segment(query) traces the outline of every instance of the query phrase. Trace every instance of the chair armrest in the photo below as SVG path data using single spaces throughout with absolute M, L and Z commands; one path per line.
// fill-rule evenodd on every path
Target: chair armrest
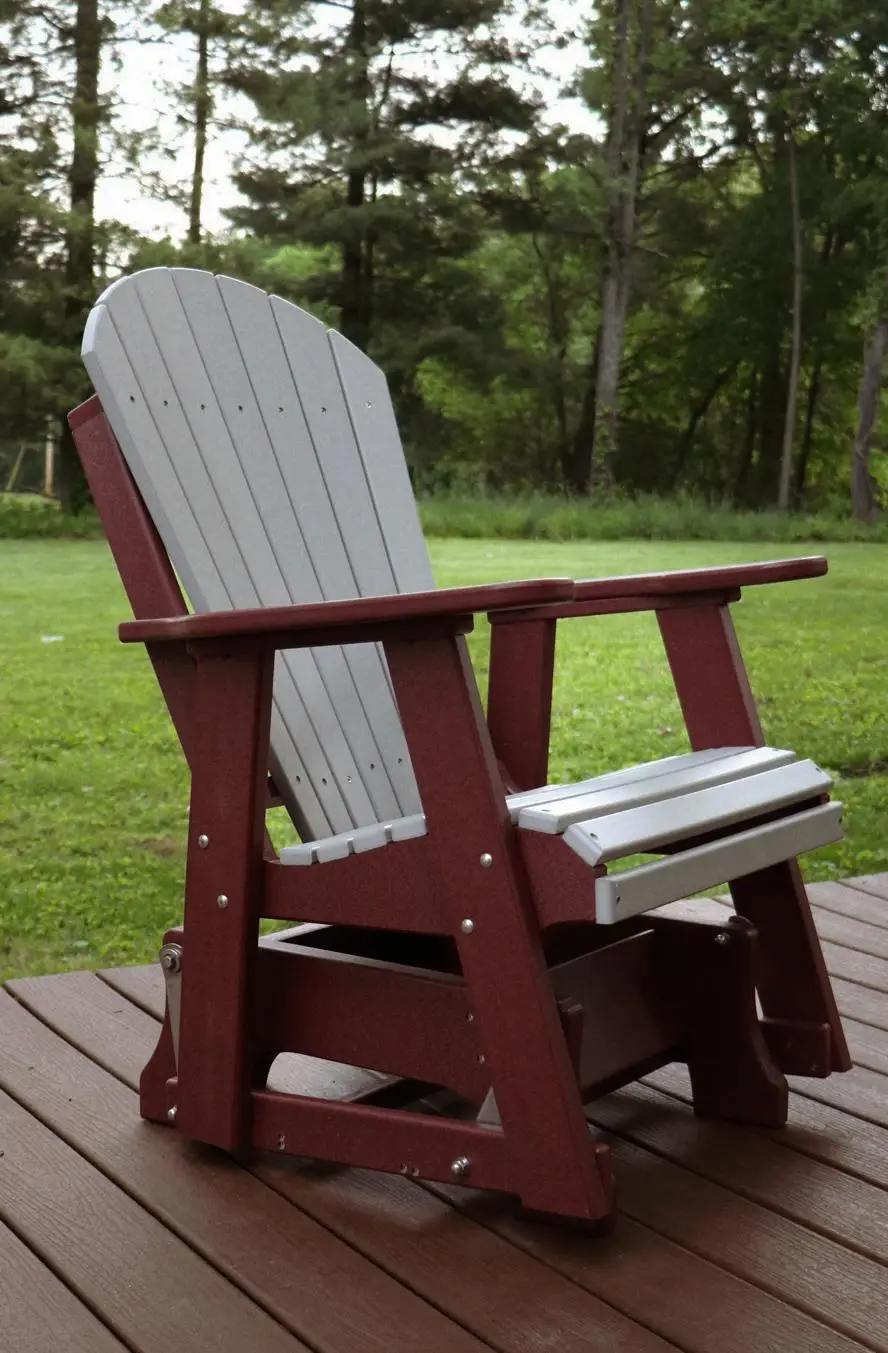
M 825 557 L 807 557 L 787 560 L 579 581 L 572 600 L 491 615 L 491 640 L 487 716 L 494 747 L 513 785 L 524 790 L 546 782 L 557 620 L 634 611 L 656 611 L 667 643 L 668 658 L 681 693 L 689 681 L 680 665 L 686 631 L 668 617 L 687 611 L 713 648 L 724 683 L 724 701 L 740 700 L 740 707 L 753 709 L 740 656 L 719 646 L 720 627 L 730 627 L 726 606 L 739 598 L 741 586 L 821 576 L 828 570 Z M 687 725 L 705 739 L 711 734 L 701 729 L 694 699 L 682 701 Z M 714 623 L 718 634 L 709 634 Z M 749 726 L 755 722 L 750 712 Z
M 730 590 L 747 586 L 817 577 L 828 573 L 828 562 L 822 555 L 789 559 L 661 573 L 622 576 L 615 578 L 577 581 L 574 600 L 578 602 L 589 600 L 601 600 L 625 596 L 656 596 Z
M 464 616 L 480 612 L 543 606 L 573 599 L 574 582 L 558 578 L 390 595 L 271 608 L 260 608 L 131 621 L 121 624 L 119 631 L 121 641 L 154 643 L 223 639 L 265 639 L 277 646 L 298 646 L 299 635 L 310 635 L 313 641 L 322 631 L 366 630 L 366 635 L 357 635 L 355 641 L 372 641 L 379 626 L 404 625 Z

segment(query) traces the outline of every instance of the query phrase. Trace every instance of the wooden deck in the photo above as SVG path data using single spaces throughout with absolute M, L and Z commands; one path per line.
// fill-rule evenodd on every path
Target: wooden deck
M 621 1213 L 616 1233 L 606 1241 L 517 1222 L 500 1201 L 463 1190 L 351 1170 L 260 1164 L 249 1170 L 138 1119 L 135 1085 L 154 1043 L 163 999 L 159 969 L 141 968 L 16 980 L 0 996 L 0 1349 L 7 1353 L 205 1353 L 445 1353 L 576 1353 L 590 1349 L 615 1353 L 849 1353 L 860 1348 L 888 1350 L 888 875 L 811 888 L 819 926 L 857 1068 L 848 1075 L 797 1084 L 787 1131 L 734 1129 L 693 1119 L 683 1069 L 669 1068 L 592 1106 L 589 1116 L 613 1144 Z

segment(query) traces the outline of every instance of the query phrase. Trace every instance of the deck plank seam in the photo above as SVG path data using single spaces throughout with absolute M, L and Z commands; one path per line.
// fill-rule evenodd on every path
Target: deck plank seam
M 696 1261 L 727 1275 L 730 1279 L 764 1295 L 825 1329 L 838 1334 L 857 1347 L 870 1350 L 870 1353 L 885 1353 L 885 1346 L 862 1341 L 860 1337 L 841 1324 L 827 1321 L 820 1315 L 795 1302 L 789 1300 L 781 1292 L 769 1289 L 766 1285 L 755 1282 L 714 1260 L 707 1254 L 673 1238 L 647 1222 L 642 1222 L 626 1213 L 620 1213 L 635 1227 L 657 1236 L 669 1246 L 688 1254 Z M 590 1290 L 586 1285 L 545 1255 L 535 1253 L 510 1233 L 500 1231 L 482 1218 L 471 1218 L 522 1252 L 529 1255 L 585 1292 Z M 656 1336 L 681 1348 L 684 1353 L 696 1353 L 691 1345 L 675 1345 L 673 1340 L 668 1339 L 652 1324 L 642 1326 Z M 465 1215 L 471 1215 L 459 1201 L 451 1204 Z M 426 1183 L 421 1186 L 437 1194 L 437 1185 Z M 614 1303 L 611 1307 L 625 1316 L 626 1311 Z M 605 1298 L 596 1293 L 600 1300 L 608 1304 Z M 634 1315 L 629 1317 L 642 1325 Z
M 53 1261 L 46 1256 L 13 1222 L 6 1211 L 0 1205 L 0 1222 L 66 1290 L 76 1302 L 92 1315 L 129 1353 L 142 1353 L 141 1349 L 128 1338 L 105 1314 L 98 1305 L 78 1290 Z M 8 1095 L 20 1108 L 24 1108 L 13 1095 Z M 25 1109 L 36 1121 L 41 1122 L 38 1116 Z
M 12 1091 L 4 1080 L 0 1063 L 0 1087 L 15 1103 L 101 1174 L 116 1188 L 140 1207 L 246 1297 L 259 1307 L 288 1333 L 305 1345 L 312 1353 L 325 1353 L 324 1348 L 287 1323 L 248 1280 L 241 1279 L 237 1272 L 198 1241 L 184 1233 L 164 1209 L 150 1204 L 139 1193 L 125 1186 L 73 1140 L 35 1112 Z M 380 1260 L 278 1190 L 251 1165 L 240 1165 L 261 1187 L 281 1197 L 300 1214 L 345 1245 L 371 1266 L 384 1273 L 397 1284 L 483 1345 L 493 1349 L 497 1346 L 386 1267 Z M 3 986 L 4 990 L 33 1018 L 51 1033 L 131 1091 L 136 1092 L 138 1087 L 67 1036 L 21 998 Z M 136 1006 L 158 1023 L 156 1016 L 142 1006 Z M 110 988 L 124 999 L 130 999 L 114 988 Z M 510 1353 L 504 1347 L 496 1353 Z
M 831 1328 L 859 1343 L 842 1325 L 834 1325 L 788 1299 L 778 1292 L 772 1290 L 767 1286 L 742 1277 L 729 1266 L 721 1263 L 687 1245 L 675 1240 L 648 1223 L 639 1221 L 635 1218 L 628 1218 L 635 1225 L 650 1233 L 658 1235 L 665 1241 L 697 1259 L 703 1261 L 734 1279 L 745 1283 L 751 1287 L 764 1292 L 772 1299 L 779 1301 L 790 1309 L 798 1310 L 808 1318 L 815 1320 L 826 1328 Z M 351 1238 L 343 1234 L 325 1220 L 320 1220 L 305 1209 L 287 1195 L 283 1194 L 289 1203 L 318 1224 L 368 1262 L 384 1272 L 401 1286 L 412 1293 L 441 1314 L 452 1323 L 456 1324 L 481 1342 L 493 1347 L 483 1336 L 478 1336 L 475 1331 L 464 1325 L 450 1312 L 441 1307 L 397 1274 L 392 1272 L 387 1266 Z M 597 1292 L 591 1295 L 622 1317 L 631 1321 L 640 1328 L 644 1329 L 660 1338 L 665 1338 L 656 1328 L 640 1320 L 628 1310 L 613 1302 L 609 1302 L 606 1297 Z M 440 1192 L 430 1182 L 418 1183 L 411 1181 L 414 1187 L 424 1188 L 456 1210 L 470 1222 L 476 1225 L 485 1225 L 449 1198 L 444 1190 Z M 136 1005 L 156 1023 L 160 1023 L 156 1014 L 146 1008 L 144 1003 L 139 1003 L 111 983 L 107 983 L 116 994 Z M 555 1266 L 546 1264 L 555 1272 L 588 1294 L 589 1290 L 567 1273 Z M 256 1173 L 255 1169 L 247 1166 L 248 1171 L 267 1187 L 271 1188 L 276 1192 L 281 1192 L 274 1188 L 273 1182 Z M 543 1258 L 518 1245 L 518 1249 L 538 1262 L 546 1262 Z M 51 1032 L 66 1042 L 70 1041 L 51 1024 L 47 1025 Z M 132 1083 L 120 1075 L 116 1075 L 116 1079 L 132 1090 Z M 158 1219 L 178 1236 L 178 1232 L 161 1215 Z M 758 1203 L 754 1204 L 763 1212 L 771 1211 L 766 1205 Z M 666 1340 L 685 1353 L 689 1353 L 682 1345 L 674 1344 L 674 1341 Z M 657 1152 L 650 1152 L 647 1147 L 640 1147 L 641 1150 L 657 1157 Z M 515 1242 L 508 1236 L 500 1236 L 501 1239 L 505 1239 L 515 1246 Z M 78 1047 L 78 1051 L 94 1060 L 89 1053 L 85 1053 Z M 141 1199 L 135 1200 L 144 1206 Z M 804 1226 L 804 1223 L 796 1222 L 797 1225 Z M 494 1230 L 493 1234 L 501 1234 Z M 101 1064 L 96 1060 L 96 1066 Z M 724 1190 L 730 1193 L 731 1189 Z M 76 1045 L 71 1041 L 71 1046 Z M 146 1207 L 146 1211 L 152 1210 Z
M 100 1174 L 116 1189 L 139 1207 L 186 1247 L 280 1326 L 288 1334 L 305 1346 L 309 1353 L 325 1353 L 325 1349 L 288 1324 L 261 1295 L 257 1296 L 252 1283 L 239 1279 L 234 1270 L 182 1231 L 162 1208 L 150 1205 L 138 1192 L 125 1186 L 86 1149 L 32 1108 L 10 1086 L 4 1077 L 0 1061 L 0 1089 L 20 1108 Z M 131 1091 L 138 1089 L 66 1036 L 4 986 L 2 990 L 26 1010 L 28 1014 L 51 1033 Z M 37 1256 L 48 1268 L 52 1267 L 41 1254 Z M 89 1305 L 78 1291 L 74 1293 L 85 1305 Z M 0 1209 L 0 1220 L 10 1224 Z M 122 1338 L 118 1330 L 112 1329 L 115 1336 Z
M 604 1140 L 613 1138 L 645 1151 L 674 1167 L 700 1179 L 710 1186 L 735 1195 L 759 1209 L 774 1214 L 782 1219 L 867 1260 L 888 1268 L 888 1255 L 883 1257 L 818 1224 L 816 1219 L 802 1220 L 788 1208 L 781 1207 L 777 1201 L 767 1202 L 750 1190 L 738 1184 L 727 1184 L 693 1165 L 688 1159 L 681 1158 L 647 1141 L 643 1141 L 629 1130 L 622 1130 L 604 1126 L 591 1120 Z M 764 1138 L 787 1150 L 787 1144 L 772 1138 Z M 647 1087 L 665 1096 L 669 1093 L 651 1085 Z M 883 1186 L 866 1181 L 872 1187 L 884 1191 Z M 670 1096 L 684 1104 L 688 1103 L 677 1096 Z
M 865 1175 L 853 1168 L 843 1166 L 834 1161 L 819 1156 L 797 1141 L 783 1138 L 774 1130 L 749 1126 L 748 1130 L 765 1139 L 771 1141 L 780 1148 L 818 1161 L 839 1174 L 848 1175 L 883 1191 L 888 1193 L 888 1184 L 884 1184 Z M 649 1078 L 642 1078 L 640 1083 L 649 1089 L 665 1095 L 691 1109 L 691 1101 L 688 1095 L 677 1090 L 655 1084 Z M 855 1117 L 846 1108 L 834 1109 L 839 1114 L 851 1118 Z M 877 1123 L 872 1126 L 887 1132 L 884 1124 Z M 792 1103 L 790 1099 L 790 1123 L 792 1120 Z M 825 1103 L 820 1100 L 812 1100 L 816 1103 Z M 791 1094 L 798 1094 L 794 1087 Z M 830 1104 L 825 1104 L 829 1108 L 836 1108 Z

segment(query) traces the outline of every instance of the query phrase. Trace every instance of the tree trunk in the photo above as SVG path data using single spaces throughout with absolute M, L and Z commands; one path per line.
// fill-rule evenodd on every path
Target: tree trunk
M 592 488 L 599 477 L 612 478 L 617 439 L 620 371 L 630 291 L 630 267 L 634 244 L 645 115 L 645 99 L 653 15 L 653 0 L 618 0 L 616 54 L 614 64 L 614 85 L 605 158 L 610 199 L 607 221 L 607 246 L 602 284 L 591 445 L 587 448 L 589 484 Z
M 796 468 L 794 487 L 794 500 L 797 505 L 801 503 L 805 490 L 807 474 L 813 443 L 813 431 L 822 382 L 823 356 L 822 349 L 818 346 L 807 393 L 803 435 L 799 459 Z
M 65 313 L 72 343 L 79 340 L 80 332 L 95 295 L 95 260 L 96 254 L 94 205 L 98 170 L 98 147 L 100 116 L 98 94 L 102 36 L 98 0 L 77 0 L 73 33 L 74 83 L 71 111 L 73 149 L 68 174 L 69 215 L 66 236 Z M 58 487 L 60 500 L 65 511 L 76 513 L 89 503 L 88 487 L 65 422 L 60 440 Z
M 352 162 L 346 173 L 346 199 L 350 221 L 342 247 L 341 280 L 341 326 L 343 334 L 365 352 L 369 344 L 372 322 L 372 257 L 365 227 L 364 210 L 367 200 L 368 179 L 366 157 L 371 97 L 367 45 L 365 0 L 353 0 L 352 18 L 347 41 L 349 54 L 353 67 L 350 91 L 355 117 L 355 129 Z
M 717 373 L 704 393 L 690 411 L 687 424 L 679 446 L 671 477 L 670 488 L 673 493 L 677 489 L 681 475 L 684 471 L 692 449 L 697 430 L 726 382 L 734 376 L 737 366 L 736 362 Z
M 856 518 L 867 523 L 872 521 L 877 499 L 876 487 L 869 469 L 869 461 L 880 406 L 884 367 L 888 350 L 888 314 L 879 319 L 867 343 L 858 398 L 858 426 L 853 449 L 851 484 L 852 510 Z
M 736 504 L 745 505 L 753 459 L 758 428 L 759 394 L 759 373 L 757 368 L 753 368 L 750 373 L 746 401 L 746 421 L 744 441 L 736 471 L 732 498 Z
M 797 159 L 794 135 L 791 131 L 787 142 L 788 166 L 792 227 L 792 250 L 793 272 L 792 297 L 792 336 L 778 496 L 778 509 L 785 511 L 790 507 L 793 455 L 801 368 L 803 271 L 804 265 L 801 216 L 800 209 Z
M 196 245 L 200 244 L 202 233 L 202 209 L 204 186 L 204 167 L 212 100 L 209 74 L 210 0 L 200 0 L 197 21 L 197 69 L 194 90 L 194 117 L 195 121 L 194 154 L 189 203 L 189 222 L 187 236 L 189 243 Z

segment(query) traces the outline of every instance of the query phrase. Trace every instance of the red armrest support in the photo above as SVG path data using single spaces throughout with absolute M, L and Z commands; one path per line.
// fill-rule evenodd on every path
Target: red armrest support
M 546 783 L 555 649 L 555 630 L 558 619 L 634 611 L 657 611 L 689 731 L 705 740 L 716 735 L 708 722 L 704 729 L 698 709 L 710 706 L 689 696 L 685 657 L 689 638 L 697 636 L 694 662 L 710 671 L 701 657 L 707 646 L 713 655 L 713 688 L 720 691 L 724 708 L 735 705 L 744 712 L 750 729 L 757 726 L 754 706 L 727 612 L 728 603 L 738 600 L 742 586 L 822 576 L 827 570 L 827 562 L 822 556 L 577 582 L 574 600 L 513 612 L 501 612 L 490 615 L 492 630 L 488 701 L 488 723 L 496 751 L 514 788 L 527 788 Z M 747 728 L 745 740 L 755 739 Z
M 573 600 L 574 584 L 570 579 L 543 579 L 537 580 L 316 603 L 275 608 L 262 608 L 130 621 L 120 625 L 119 632 L 122 642 L 177 642 L 199 640 L 266 637 L 277 646 L 296 646 L 301 633 L 314 637 L 324 630 L 366 629 L 366 640 L 371 642 L 378 627 L 454 618 L 479 612 L 542 606 Z M 287 640 L 285 645 L 277 644 L 282 635 Z

